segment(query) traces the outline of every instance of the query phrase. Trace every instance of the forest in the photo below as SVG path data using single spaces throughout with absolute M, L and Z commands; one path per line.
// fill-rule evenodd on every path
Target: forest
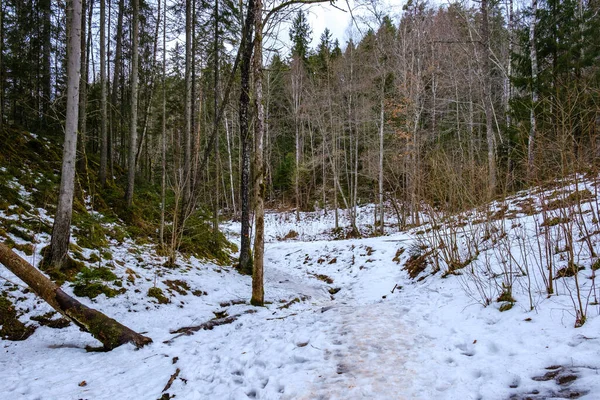
M 384 204 L 390 203 L 405 225 L 418 223 L 420 207 L 424 203 L 452 211 L 462 210 L 532 185 L 595 166 L 600 144 L 596 140 L 598 79 L 596 63 L 599 54 L 597 5 L 580 1 L 493 2 L 436 4 L 408 1 L 395 21 L 375 3 L 363 4 L 344 44 L 327 30 L 313 33 L 302 5 L 314 1 L 294 1 L 287 3 L 178 1 L 129 1 L 86 0 L 82 2 L 81 27 L 74 32 L 80 42 L 76 164 L 78 177 L 99 191 L 113 188 L 124 192 L 127 207 L 133 204 L 138 184 L 161 192 L 161 217 L 159 239 L 171 252 L 181 246 L 183 224 L 203 209 L 203 219 L 218 219 L 220 215 L 241 217 L 247 236 L 250 217 L 263 202 L 270 208 L 354 210 L 361 202 L 380 204 L 374 223 L 383 226 Z M 64 122 L 68 115 L 67 19 L 72 5 L 43 0 L 9 1 L 2 2 L 0 84 L 2 124 L 62 138 Z M 275 27 L 288 21 L 290 50 L 277 39 Z M 312 35 L 321 35 L 317 48 L 310 48 Z M 250 250 L 242 243 L 242 256 Z
M 381 205 L 375 223 L 382 224 L 384 202 L 390 202 L 405 224 L 418 223 L 419 208 L 424 203 L 456 212 L 531 185 L 594 166 L 600 147 L 596 141 L 598 77 L 598 14 L 593 1 L 499 2 L 433 4 L 409 1 L 397 13 L 399 20 L 391 19 L 376 2 L 362 5 L 344 44 L 327 30 L 313 33 L 302 5 L 313 1 L 261 3 L 186 1 L 117 1 L 87 0 L 82 2 L 81 29 L 77 29 L 81 53 L 77 127 L 77 175 L 100 191 L 109 187 L 124 191 L 127 205 L 133 204 L 137 184 L 162 190 L 160 241 L 178 248 L 177 227 L 202 209 L 206 219 L 234 215 L 248 221 L 260 196 L 268 207 L 304 210 L 345 208 L 351 213 L 358 204 L 372 202 Z M 72 2 L 8 1 L 2 2 L 0 84 L 2 124 L 35 132 L 44 131 L 61 141 L 67 110 L 67 20 Z M 276 27 L 288 21 L 290 49 L 275 36 Z M 312 35 L 321 35 L 317 48 L 310 48 Z
M 413 280 L 429 266 L 445 276 L 454 275 L 503 243 L 504 221 L 523 190 L 540 197 L 519 210 L 528 217 L 544 216 L 535 226 L 539 258 L 540 290 L 549 298 L 557 292 L 556 278 L 575 277 L 569 289 L 574 326 L 583 327 L 596 297 L 595 272 L 591 276 L 591 289 L 577 280 L 580 256 L 596 271 L 598 172 L 600 156 L 600 3 L 591 0 L 447 1 L 408 0 L 394 7 L 377 0 L 338 1 L 308 0 L 4 0 L 0 1 L 0 215 L 0 261 L 61 315 L 102 342 L 105 351 L 129 342 L 140 348 L 153 341 L 78 301 L 74 297 L 120 296 L 127 290 L 107 265 L 115 265 L 118 246 L 139 246 L 140 258 L 158 257 L 162 269 L 175 272 L 189 267 L 194 259 L 210 261 L 220 273 L 226 265 L 251 279 L 251 292 L 236 295 L 250 298 L 249 305 L 268 307 L 274 299 L 265 300 L 266 244 L 271 240 L 302 240 L 304 225 L 317 221 L 330 227 L 329 238 L 344 240 L 385 237 L 393 232 L 412 232 L 418 237 L 407 253 L 396 248 L 395 263 L 402 259 Z M 507 312 L 515 304 L 513 271 L 515 245 L 525 260 L 525 232 L 495 254 L 504 272 L 493 274 L 488 260 L 486 277 L 460 278 L 470 297 L 485 308 L 498 301 Z M 344 37 L 334 37 L 330 29 L 313 31 L 310 14 L 324 3 L 351 17 Z M 158 266 L 145 293 L 163 305 L 187 290 L 176 277 L 161 284 Z M 308 274 L 326 283 L 332 301 L 341 287 L 317 270 Z M 245 309 L 234 315 L 216 314 L 216 325 L 228 324 L 255 310 Z M 126 285 L 142 278 L 127 263 L 121 272 Z M 320 248 L 319 265 L 338 263 Z M 285 309 L 309 297 L 283 298 Z M 559 183 L 575 192 L 545 193 Z M 551 261 L 558 255 L 568 264 L 565 271 Z M 537 307 L 530 281 L 529 312 Z M 170 332 L 189 335 L 198 326 Z M 118 321 L 129 324 L 128 314 L 118 314 Z M 218 298 L 233 307 L 243 303 Z M 493 239 L 495 244 L 482 248 L 480 243 Z M 499 284 L 482 284 L 488 276 Z M 588 212 L 581 207 L 596 200 Z

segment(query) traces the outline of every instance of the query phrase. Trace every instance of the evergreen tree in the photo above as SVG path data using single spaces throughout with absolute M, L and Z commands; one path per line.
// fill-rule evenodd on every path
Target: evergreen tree
M 292 52 L 291 50 L 292 57 L 296 56 L 301 60 L 306 63 L 309 55 L 309 45 L 312 39 L 311 37 L 312 31 L 308 22 L 306 14 L 301 10 L 299 10 L 293 20 L 289 33 L 290 40 L 292 43 Z

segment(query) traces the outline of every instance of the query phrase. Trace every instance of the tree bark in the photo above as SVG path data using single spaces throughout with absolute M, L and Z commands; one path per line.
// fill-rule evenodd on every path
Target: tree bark
M 39 296 L 58 312 L 78 326 L 89 333 L 103 344 L 103 349 L 109 351 L 125 343 L 133 343 L 138 349 L 152 342 L 150 338 L 137 333 L 113 319 L 96 310 L 90 308 L 69 296 L 53 282 L 29 263 L 20 257 L 4 244 L 0 242 L 0 262 L 24 282 Z
M 165 218 L 166 186 L 166 118 L 166 38 L 166 0 L 164 0 L 163 16 L 162 49 L 163 52 L 162 57 L 162 99 L 161 112 L 162 116 L 161 125 L 161 140 L 162 144 L 161 155 L 162 172 L 161 181 L 161 217 L 159 233 L 161 246 L 163 246 L 163 251 L 165 244 L 164 238 Z
M 219 54 L 219 0 L 215 0 L 214 13 L 214 83 L 213 90 L 214 112 L 213 131 L 217 132 L 219 128 L 219 120 L 218 122 L 217 117 L 219 106 Z M 219 178 L 220 174 L 219 155 L 219 137 L 216 133 L 215 146 L 214 150 L 215 154 L 215 196 L 213 218 L 213 232 L 216 236 L 219 230 Z
M 528 146 L 528 151 L 527 168 L 528 178 L 531 182 L 534 177 L 534 163 L 535 159 L 534 155 L 537 124 L 535 109 L 538 99 L 537 79 L 538 71 L 536 37 L 537 13 L 537 0 L 532 0 L 531 9 L 532 7 L 532 12 L 529 35 L 531 67 L 531 97 L 530 120 L 530 128 Z
M 383 185 L 384 173 L 383 175 L 384 153 L 384 122 L 385 124 L 384 115 L 384 108 L 385 84 L 386 83 L 382 82 L 382 97 L 380 101 L 380 110 L 379 133 L 379 155 L 378 192 L 379 212 L 380 234 L 383 235 L 384 233 L 384 206 L 383 202 L 384 200 Z
M 483 100 L 484 109 L 486 121 L 486 138 L 488 150 L 488 193 L 491 199 L 494 195 L 497 185 L 496 154 L 494 133 L 493 126 L 494 120 L 492 98 L 492 74 L 490 61 L 491 53 L 490 48 L 489 25 L 489 20 L 488 15 L 489 11 L 488 0 L 481 0 L 481 36 L 482 58 Z
M 124 8 L 124 0 L 120 0 L 119 4 L 117 20 L 116 37 L 116 44 L 112 87 L 111 96 L 111 114 L 112 118 L 111 135 L 109 154 L 111 171 L 113 170 L 113 164 L 115 156 L 115 145 L 117 133 L 117 121 L 120 121 L 121 117 L 117 112 L 118 91 L 119 85 L 119 79 L 121 71 L 122 55 L 123 20 Z
M 100 0 L 100 74 L 101 96 L 101 132 L 100 155 L 100 169 L 99 174 L 100 184 L 104 187 L 106 183 L 107 167 L 108 142 L 107 131 L 107 107 L 106 56 L 105 20 L 106 22 L 105 11 L 105 0 Z
M 252 274 L 252 261 L 250 251 L 250 184 L 249 180 L 250 176 L 250 145 L 249 122 L 250 84 L 250 66 L 253 49 L 252 37 L 253 35 L 253 23 L 246 24 L 246 28 L 243 34 L 245 36 L 242 50 L 240 72 L 241 70 L 241 90 L 239 104 L 239 116 L 242 164 L 241 169 L 241 185 L 240 189 L 241 205 L 241 242 L 240 249 L 239 270 L 243 273 L 248 274 Z M 247 21 L 254 21 L 254 0 L 249 0 L 247 16 Z
M 5 29 L 4 25 L 5 15 L 4 6 L 4 2 L 0 2 L 0 129 L 2 129 L 4 122 L 4 114 L 5 106 L 4 102 L 5 97 L 4 88 L 5 87 L 4 80 L 5 72 L 4 51 Z
M 51 80 L 51 37 L 52 29 L 51 17 L 52 13 L 51 6 L 51 0 L 41 0 L 38 5 L 42 11 L 43 19 L 43 50 L 42 59 L 43 57 L 42 66 L 42 105 L 43 119 L 46 120 L 50 110 L 51 94 L 51 89 L 52 85 Z
M 264 203 L 265 190 L 264 175 L 264 116 L 263 95 L 262 42 L 263 38 L 262 33 L 263 28 L 262 23 L 262 0 L 255 0 L 255 31 L 253 67 L 256 111 L 255 132 L 255 221 L 254 260 L 252 279 L 252 291 L 251 304 L 257 306 L 264 306 Z
M 125 199 L 128 207 L 132 207 L 135 180 L 136 166 L 137 134 L 137 117 L 138 95 L 138 64 L 139 56 L 138 52 L 139 40 L 139 0 L 133 0 L 133 46 L 132 51 L 131 106 L 130 139 L 128 170 L 128 177 L 126 194 Z
M 186 210 L 187 206 L 190 202 L 191 186 L 192 168 L 191 164 L 192 150 L 191 144 L 192 142 L 191 136 L 192 128 L 192 39 L 192 0 L 186 0 L 186 28 L 185 69 L 184 128 L 184 174 L 183 205 L 182 210 Z
M 79 138 L 78 143 L 79 151 L 79 156 L 76 163 L 77 170 L 83 174 L 87 173 L 86 169 L 85 154 L 87 122 L 86 114 L 87 100 L 88 72 L 87 41 L 86 39 L 87 35 L 86 13 L 89 4 L 86 0 L 82 0 L 81 36 L 80 42 L 81 50 L 80 84 L 79 91 L 78 132 Z
M 233 182 L 234 182 L 233 171 L 232 155 L 231 148 L 231 143 L 230 136 L 230 131 L 227 118 L 225 115 L 224 119 L 225 123 L 225 128 L 227 147 L 228 159 L 229 173 L 229 177 L 231 196 L 232 202 L 233 214 L 236 218 L 237 216 L 236 199 L 234 187 Z M 233 125 L 233 120 L 232 123 Z
M 81 0 L 71 0 L 69 4 L 70 16 L 69 21 L 68 54 L 67 74 L 68 76 L 66 121 L 65 126 L 65 138 L 63 150 L 63 157 L 59 197 L 52 233 L 50 248 L 46 261 L 52 269 L 60 269 L 67 257 L 68 248 L 70 239 L 70 229 L 72 214 L 72 207 L 74 192 L 74 185 L 77 137 L 78 112 L 81 59 L 81 48 L 80 44 L 81 32 L 82 7 Z

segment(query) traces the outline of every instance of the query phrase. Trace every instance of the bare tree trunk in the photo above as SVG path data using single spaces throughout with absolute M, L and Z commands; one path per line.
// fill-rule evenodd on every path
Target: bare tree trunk
M 192 0 L 186 0 L 186 37 L 185 60 L 185 82 L 184 115 L 184 180 L 183 203 L 182 211 L 186 209 L 190 199 L 191 177 L 192 177 L 191 168 L 192 146 L 191 148 L 192 141 L 191 137 L 192 133 L 192 39 Z
M 123 20 L 124 8 L 124 0 L 120 0 L 119 4 L 117 20 L 116 37 L 116 44 L 114 64 L 113 78 L 111 96 L 111 111 L 112 119 L 110 147 L 108 156 L 110 159 L 110 170 L 113 171 L 113 165 L 115 157 L 116 145 L 115 146 L 117 131 L 117 121 L 121 121 L 121 116 L 116 112 L 117 108 L 119 82 L 120 72 L 121 74 L 122 54 Z
M 537 13 L 537 0 L 532 0 L 531 6 L 532 10 L 532 15 L 530 23 L 529 40 L 530 48 L 531 70 L 531 75 L 532 79 L 531 84 L 531 98 L 530 121 L 530 128 L 528 146 L 528 158 L 527 167 L 528 179 L 531 181 L 534 177 L 534 163 L 535 141 L 537 125 L 535 110 L 538 100 L 537 78 L 538 72 L 537 54 L 536 37 Z
M 255 172 L 255 222 L 254 261 L 252 279 L 252 290 L 251 305 L 260 306 L 264 305 L 264 200 L 265 193 L 264 172 L 264 115 L 263 96 L 262 43 L 263 37 L 262 32 L 263 28 L 262 21 L 262 0 L 256 0 L 255 5 L 255 30 L 253 68 L 254 78 L 256 115 L 255 124 L 255 164 L 254 168 Z
M 250 249 L 250 149 L 249 118 L 248 111 L 250 99 L 250 65 L 253 48 L 252 38 L 253 34 L 253 24 L 246 24 L 246 28 L 243 33 L 245 37 L 244 45 L 241 58 L 241 90 L 239 104 L 239 116 L 242 166 L 241 167 L 241 186 L 240 190 L 241 202 L 241 238 L 239 268 L 242 273 L 248 274 L 252 274 L 253 265 Z M 249 0 L 247 16 L 246 17 L 248 21 L 254 21 L 254 0 Z
M 138 52 L 139 40 L 139 0 L 133 0 L 133 35 L 132 58 L 131 101 L 130 142 L 128 168 L 128 177 L 126 195 L 125 197 L 128 208 L 132 206 L 135 180 L 136 168 L 137 132 L 138 85 L 138 66 L 139 56 Z
M 105 186 L 106 182 L 107 166 L 108 143 L 107 130 L 107 107 L 106 56 L 105 20 L 105 0 L 100 0 L 100 73 L 101 95 L 101 135 L 100 158 L 100 165 L 99 178 L 101 186 Z
M 20 257 L 4 244 L 0 242 L 0 262 L 24 282 L 39 296 L 58 312 L 89 333 L 103 344 L 103 349 L 109 351 L 125 343 L 133 343 L 138 349 L 152 342 L 151 338 L 138 334 L 127 327 L 101 313 L 82 304 L 62 291 L 62 289 L 26 261 Z
M 143 109 L 142 121 L 142 133 L 136 151 L 136 167 L 139 163 L 139 160 L 141 156 L 143 145 L 147 148 L 148 142 L 145 140 L 148 129 L 150 111 L 153 101 L 156 77 L 156 57 L 158 50 L 158 44 L 161 14 L 161 4 L 159 0 L 157 8 L 157 14 L 153 45 L 152 62 L 148 86 L 148 90 L 146 96 L 146 105 Z
M 81 77 L 79 99 L 79 113 L 78 111 L 79 127 L 78 131 L 79 137 L 78 143 L 79 149 L 79 157 L 77 160 L 77 169 L 84 174 L 86 173 L 86 162 L 85 158 L 86 144 L 87 117 L 86 113 L 87 103 L 88 69 L 89 63 L 87 49 L 87 41 L 86 39 L 87 33 L 85 13 L 88 7 L 86 0 L 82 0 L 82 11 L 81 28 L 81 38 L 80 42 L 81 50 L 81 65 L 80 69 L 81 73 Z M 90 3 L 90 10 L 92 8 Z
M 491 53 L 490 49 L 489 24 L 488 11 L 489 13 L 488 0 L 481 0 L 481 30 L 482 64 L 483 102 L 486 121 L 486 136 L 488 151 L 488 194 L 491 198 L 494 194 L 497 186 L 496 153 L 493 125 L 494 121 L 492 98 L 492 81 L 491 83 L 492 74 L 490 62 Z
M 4 100 L 5 96 L 4 89 L 4 77 L 5 73 L 4 56 L 4 42 L 5 32 L 4 23 L 5 19 L 4 2 L 0 2 L 0 129 L 4 128 L 3 127 L 4 121 L 4 111 L 5 107 Z
M 217 119 L 219 100 L 219 37 L 219 0 L 215 0 L 214 15 L 214 85 L 213 89 L 214 103 L 214 115 L 213 128 L 215 132 L 218 132 L 219 126 L 219 122 Z M 216 236 L 219 230 L 219 182 L 218 182 L 220 174 L 219 165 L 219 135 L 216 133 L 214 153 L 215 151 L 215 198 L 213 216 L 213 231 Z
M 291 79 L 294 120 L 295 134 L 295 163 L 294 182 L 296 211 L 296 220 L 300 222 L 300 216 L 301 200 L 299 184 L 300 164 L 301 155 L 300 126 L 300 118 L 299 114 L 302 101 L 302 60 L 297 55 L 292 61 L 292 75 Z
M 161 189 L 161 219 L 159 233 L 161 246 L 163 246 L 163 251 L 165 246 L 164 238 L 165 216 L 166 188 L 166 108 L 166 26 L 166 0 L 164 0 L 163 15 L 163 28 L 162 43 L 163 47 L 162 70 L 162 110 L 161 133 L 162 150 L 161 155 L 162 170 Z
M 57 209 L 54 221 L 50 248 L 45 258 L 51 269 L 60 269 L 66 260 L 70 238 L 70 230 L 72 214 L 72 207 L 74 192 L 74 182 L 76 157 L 79 92 L 81 60 L 81 30 L 82 8 L 81 0 L 70 0 L 68 8 L 69 12 L 68 36 L 67 93 L 67 104 L 65 130 L 65 138 L 63 150 L 63 157 L 60 187 Z
M 228 158 L 230 186 L 233 211 L 234 216 L 237 216 L 237 212 L 235 194 L 233 182 L 234 182 L 233 173 L 233 167 L 231 149 L 230 131 L 226 115 L 224 119 L 225 123 L 226 136 L 227 146 Z
M 50 109 L 52 83 L 51 82 L 51 36 L 52 26 L 51 19 L 52 15 L 51 4 L 51 0 L 43 0 L 38 3 L 38 7 L 42 10 L 43 16 L 43 43 L 42 66 L 43 66 L 42 73 L 42 105 L 43 119 L 46 120 Z M 0 122 L 4 114 L 0 113 Z
M 379 198 L 380 228 L 380 232 L 383 236 L 384 232 L 384 209 L 383 178 L 384 180 L 383 172 L 384 150 L 384 85 L 382 82 L 382 97 L 380 103 L 379 140 Z

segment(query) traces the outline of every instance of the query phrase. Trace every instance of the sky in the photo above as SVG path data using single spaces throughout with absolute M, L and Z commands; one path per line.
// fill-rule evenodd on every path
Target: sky
M 311 47 L 314 48 L 319 44 L 321 34 L 324 32 L 325 28 L 329 28 L 334 39 L 338 39 L 341 47 L 344 48 L 346 43 L 352 35 L 356 39 L 360 38 L 362 31 L 364 34 L 366 24 L 368 20 L 373 18 L 373 3 L 369 1 L 361 1 L 362 5 L 368 2 L 369 6 L 360 5 L 354 0 L 350 0 L 347 2 L 343 0 L 337 0 L 335 6 L 330 5 L 328 2 L 304 8 L 308 13 L 308 17 L 312 30 L 312 38 Z M 391 15 L 394 20 L 398 20 L 403 5 L 406 0 L 390 0 L 386 1 L 376 1 L 376 11 Z M 289 49 L 289 24 L 282 24 L 278 37 Z M 356 22 L 351 21 L 353 16 Z M 351 6 L 352 12 L 348 11 Z

